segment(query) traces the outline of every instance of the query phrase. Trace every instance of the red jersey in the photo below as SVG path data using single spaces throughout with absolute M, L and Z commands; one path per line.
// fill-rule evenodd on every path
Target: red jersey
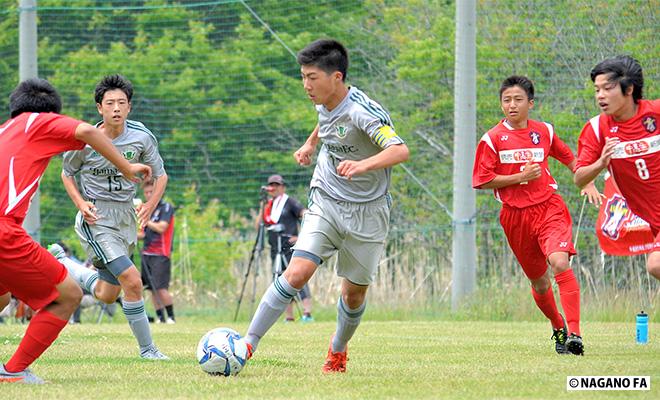
M 30 201 L 37 189 L 39 181 L 53 156 L 68 150 L 79 150 L 85 147 L 85 143 L 75 138 L 75 130 L 81 122 L 66 116 L 52 113 L 31 113 L 27 112 L 5 122 L 0 128 L 0 216 L 9 216 L 21 224 L 27 213 Z
M 557 188 L 557 183 L 549 172 L 547 159 L 550 155 L 568 166 L 574 159 L 574 155 L 568 146 L 556 136 L 552 125 L 529 119 L 527 129 L 514 129 L 507 121 L 503 120 L 483 135 L 477 147 L 473 171 L 472 183 L 474 188 L 478 188 L 494 179 L 498 175 L 511 175 L 521 172 L 529 159 L 541 166 L 541 176 L 534 180 L 493 190 L 496 199 L 511 207 L 522 208 L 538 204 L 550 198 Z
M 660 121 L 660 100 L 639 100 L 638 109 L 634 117 L 626 121 L 618 122 L 604 113 L 592 118 L 583 128 L 578 143 L 578 158 L 576 169 L 582 167 L 590 165 L 600 158 L 606 138 L 613 137 L 619 138 L 620 142 L 615 148 L 614 153 L 609 164 L 608 169 L 633 212 L 648 222 L 655 231 L 660 230 L 660 130 L 658 125 Z

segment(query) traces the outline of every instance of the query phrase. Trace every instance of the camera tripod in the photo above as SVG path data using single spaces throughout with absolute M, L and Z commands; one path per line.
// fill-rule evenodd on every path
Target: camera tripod
M 251 312 L 254 312 L 257 278 L 261 261 L 261 256 L 264 248 L 265 230 L 277 232 L 277 253 L 272 268 L 272 280 L 274 281 L 281 274 L 288 262 L 282 250 L 282 233 L 284 229 L 283 225 L 279 224 L 272 225 L 267 228 L 263 218 L 263 211 L 267 198 L 267 194 L 262 187 L 260 202 L 260 214 L 257 235 L 252 250 L 249 262 L 245 272 L 243 281 L 234 316 L 234 321 L 236 321 L 242 302 L 250 275 L 252 272 L 252 283 Z M 300 298 L 298 293 L 294 298 L 299 313 L 302 315 L 300 308 Z

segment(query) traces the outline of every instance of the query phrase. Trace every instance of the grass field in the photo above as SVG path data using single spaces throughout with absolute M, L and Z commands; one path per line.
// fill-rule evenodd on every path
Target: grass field
M 418 398 L 487 399 L 545 399 L 660 398 L 660 342 L 657 323 L 650 326 L 651 343 L 645 346 L 635 345 L 633 323 L 583 322 L 586 351 L 585 357 L 561 356 L 554 353 L 548 325 L 540 322 L 364 321 L 350 345 L 347 374 L 324 376 L 320 370 L 335 323 L 329 322 L 277 324 L 262 341 L 259 350 L 239 376 L 228 378 L 205 375 L 196 365 L 195 348 L 198 340 L 210 328 L 227 325 L 244 333 L 246 325 L 203 319 L 183 318 L 175 325 L 153 325 L 154 336 L 159 347 L 173 359 L 169 362 L 149 362 L 138 359 L 135 342 L 122 316 L 116 316 L 114 323 L 86 324 L 67 327 L 56 343 L 32 368 L 40 376 L 49 381 L 49 385 L 39 386 L 3 384 L 0 388 L 1 399 L 211 399 L 249 398 L 254 399 L 317 398 L 335 399 Z M 566 392 L 566 375 L 651 375 L 651 392 L 613 391 Z M 17 324 L 0 325 L 0 360 L 6 360 L 18 343 L 25 327 Z

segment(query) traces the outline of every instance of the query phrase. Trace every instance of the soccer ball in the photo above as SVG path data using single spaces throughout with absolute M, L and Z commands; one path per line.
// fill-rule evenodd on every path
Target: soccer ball
M 247 356 L 248 352 L 246 343 L 236 331 L 228 328 L 216 328 L 206 333 L 200 340 L 197 347 L 197 359 L 202 370 L 212 375 L 221 375 L 225 376 L 236 375 L 241 371 L 247 360 Z

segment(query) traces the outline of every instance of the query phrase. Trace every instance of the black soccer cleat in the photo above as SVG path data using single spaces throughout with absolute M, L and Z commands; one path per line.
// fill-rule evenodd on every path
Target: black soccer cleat
M 584 356 L 584 347 L 583 342 L 581 336 L 574 333 L 571 333 L 566 341 L 566 347 L 567 351 L 575 355 L 579 355 Z
M 564 324 L 563 328 L 553 329 L 553 333 L 551 337 L 555 342 L 555 349 L 558 354 L 571 354 L 567 349 L 566 345 L 568 333 L 565 320 L 562 315 L 562 319 L 564 319 Z

